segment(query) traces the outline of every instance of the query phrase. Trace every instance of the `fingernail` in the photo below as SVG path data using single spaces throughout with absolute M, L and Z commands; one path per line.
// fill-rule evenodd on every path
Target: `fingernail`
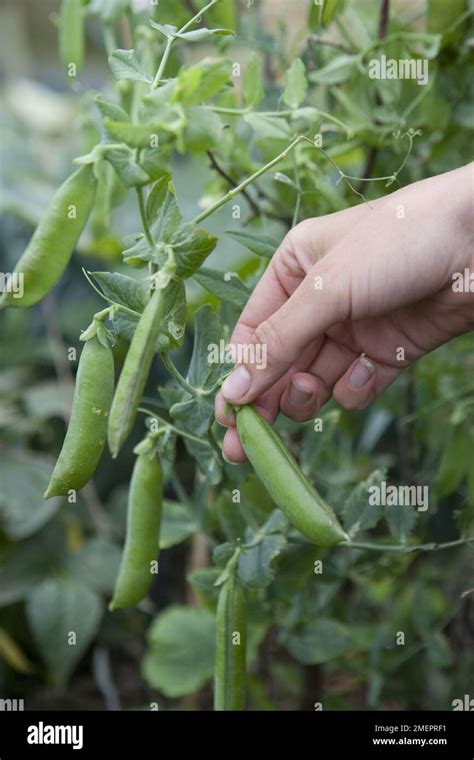
M 297 405 L 303 405 L 307 403 L 310 399 L 312 397 L 312 393 L 299 387 L 296 383 L 292 383 L 290 387 L 289 395 L 289 399 L 292 404 Z
M 222 385 L 221 391 L 226 400 L 233 402 L 238 402 L 242 396 L 246 394 L 250 387 L 251 383 L 251 377 L 247 369 L 243 366 L 239 366 L 232 372 Z
M 364 357 L 361 357 L 351 372 L 349 379 L 349 384 L 352 388 L 357 390 L 363 388 L 371 378 L 375 371 L 374 365 L 369 360 Z

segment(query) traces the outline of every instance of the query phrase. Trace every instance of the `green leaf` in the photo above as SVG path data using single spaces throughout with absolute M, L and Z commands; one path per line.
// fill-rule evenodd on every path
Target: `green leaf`
M 125 110 L 117 104 L 111 103 L 103 99 L 102 96 L 96 96 L 94 100 L 102 116 L 112 120 L 115 122 L 129 122 L 130 120 L 129 116 Z
M 296 108 L 304 101 L 308 84 L 306 76 L 306 70 L 303 62 L 300 58 L 296 58 L 292 63 L 287 73 L 285 88 L 283 94 L 283 101 L 292 109 Z
M 243 79 L 243 96 L 244 102 L 247 108 L 252 109 L 256 108 L 263 100 L 265 96 L 264 86 L 263 67 L 261 59 L 254 51 L 246 70 Z
M 208 567 L 200 570 L 197 570 L 188 575 L 187 579 L 200 603 L 207 609 L 211 611 L 216 609 L 219 591 L 219 589 L 214 585 L 221 573 L 220 569 Z
M 6 555 L 2 559 L 0 571 L 0 607 L 9 605 L 26 598 L 30 591 L 44 580 L 62 572 L 64 566 L 66 553 L 66 539 L 65 530 L 62 525 L 52 523 L 31 538 L 13 544 Z
M 28 598 L 26 608 L 28 621 L 41 656 L 54 680 L 60 682 L 67 679 L 91 642 L 99 627 L 102 615 L 102 606 L 99 596 L 74 579 L 59 578 L 45 581 L 34 588 Z
M 472 451 L 470 444 L 469 437 L 461 424 L 453 429 L 448 437 L 447 442 L 442 457 L 435 486 L 438 497 L 441 498 L 446 496 L 455 491 L 458 486 L 467 472 Z
M 201 266 L 205 260 L 214 249 L 217 243 L 218 238 L 214 235 L 201 228 L 197 227 L 194 223 L 190 222 L 181 225 L 174 233 L 170 241 L 174 251 L 177 266 L 176 273 L 178 277 L 185 279 L 193 275 Z
M 182 69 L 178 75 L 177 84 L 174 97 L 184 106 L 188 107 L 200 104 L 220 92 L 228 84 L 232 84 L 231 77 L 232 62 L 226 59 L 220 60 L 215 60 L 206 58 L 197 65 Z
M 339 6 L 341 5 L 341 0 L 324 0 L 324 3 L 319 7 L 320 13 L 320 23 L 323 28 L 329 26 L 335 16 Z
M 402 543 L 405 543 L 411 532 L 418 518 L 418 513 L 416 506 L 404 505 L 394 505 L 384 507 L 384 514 L 392 536 Z
M 254 547 L 246 550 L 240 557 L 239 564 L 239 576 L 244 584 L 253 588 L 263 588 L 267 586 L 272 582 L 275 572 L 272 566 L 272 562 L 280 555 L 286 543 L 286 538 L 281 535 L 276 534 L 266 536 Z M 253 536 L 252 531 L 248 531 L 246 542 L 250 542 Z
M 83 584 L 93 591 L 100 593 L 111 594 L 113 591 L 121 560 L 121 551 L 117 545 L 103 539 L 93 538 L 86 541 L 78 553 L 69 555 L 66 565 L 66 571 L 70 573 L 71 579 Z
M 224 272 L 205 267 L 201 267 L 198 271 L 194 273 L 193 278 L 206 290 L 217 297 L 221 301 L 232 304 L 241 309 L 245 306 L 252 291 L 240 278 L 238 274 L 234 272 Z
M 123 184 L 127 187 L 141 186 L 148 183 L 150 179 L 149 175 L 138 165 L 135 159 L 135 152 L 125 145 L 123 148 L 114 150 L 107 151 L 105 158 L 112 166 Z
M 239 503 L 235 503 L 232 499 L 230 491 L 223 491 L 217 498 L 214 503 L 215 514 L 227 541 L 236 541 L 245 537 L 246 523 Z
M 133 148 L 151 147 L 156 149 L 159 142 L 159 132 L 164 129 L 168 131 L 175 131 L 175 126 L 181 127 L 185 122 L 170 122 L 162 121 L 151 124 L 133 124 L 122 121 L 114 121 L 108 118 L 104 118 L 104 125 L 112 138 Z
M 115 302 L 141 314 L 145 307 L 148 299 L 148 293 L 144 284 L 136 279 L 120 273 L 98 272 L 93 272 L 93 277 L 100 286 L 105 296 Z
M 145 82 L 151 84 L 153 79 L 142 67 L 137 58 L 134 49 L 127 50 L 117 49 L 108 59 L 111 70 L 113 75 L 116 80 L 129 80 Z
M 184 340 L 187 315 L 186 302 L 186 290 L 183 282 L 173 282 L 166 289 L 164 293 L 165 302 L 164 315 L 161 329 L 156 346 L 156 351 L 168 351 L 181 346 Z M 139 318 L 123 312 L 117 312 L 113 319 L 114 328 L 120 337 L 131 343 Z
M 258 234 L 240 231 L 228 230 L 223 233 L 236 240 L 253 253 L 267 259 L 271 259 L 281 242 L 266 234 Z
M 343 506 L 343 515 L 344 527 L 352 540 L 366 530 L 375 527 L 384 514 L 384 507 L 379 505 L 371 505 L 369 502 L 369 488 L 373 486 L 379 486 L 382 481 L 386 479 L 386 474 L 385 470 L 377 469 L 364 481 L 358 484 L 353 490 Z
M 155 199 L 152 202 L 155 208 L 159 205 L 158 211 L 154 216 L 156 217 L 152 224 L 152 232 L 155 240 L 167 243 L 171 241 L 173 236 L 180 227 L 182 218 L 177 202 L 175 190 L 173 183 L 166 181 L 166 175 L 158 180 L 159 186 L 157 190 Z
M 245 113 L 244 120 L 253 130 L 259 139 L 276 139 L 288 141 L 291 136 L 287 121 L 283 118 L 263 115 L 257 112 Z
M 57 511 L 62 502 L 62 498 L 56 497 L 44 502 L 42 495 L 46 489 L 51 475 L 51 466 L 42 459 L 31 455 L 19 450 L 3 450 L 0 459 L 0 480 L 1 484 L 0 499 L 0 527 L 11 540 L 17 540 L 25 538 L 33 534 L 47 523 Z
M 150 20 L 151 27 L 160 32 L 164 37 L 169 38 L 174 37 L 178 29 L 176 26 L 169 24 L 160 24 L 152 20 Z
M 95 15 L 98 15 L 105 24 L 110 24 L 115 22 L 125 13 L 131 9 L 130 0 L 91 0 L 88 6 L 88 12 Z
M 331 85 L 338 84 L 347 81 L 352 74 L 356 69 L 358 58 L 356 55 L 341 54 L 332 59 L 327 65 L 310 73 L 309 76 L 309 81 L 319 84 Z
M 173 33 L 175 38 L 183 39 L 187 41 L 196 42 L 207 40 L 215 36 L 234 36 L 234 32 L 231 30 L 222 28 L 210 29 L 204 27 L 199 29 L 180 33 Z
M 202 107 L 197 106 L 189 108 L 186 115 L 187 122 L 182 134 L 179 139 L 177 145 L 180 152 L 184 153 L 187 151 L 198 154 L 206 152 L 217 145 L 222 136 L 222 131 L 224 126 L 220 117 L 212 111 Z
M 160 691 L 167 697 L 177 697 L 196 692 L 208 681 L 212 678 L 214 666 L 214 615 L 203 609 L 175 606 L 156 617 L 149 631 L 148 638 L 148 649 L 143 662 L 143 676 L 151 687 Z
M 163 503 L 163 513 L 160 537 L 160 549 L 166 549 L 181 543 L 198 531 L 198 526 L 193 514 L 189 507 L 179 502 L 165 499 Z
M 300 662 L 307 665 L 321 664 L 335 659 L 351 649 L 351 636 L 347 628 L 336 620 L 326 619 L 317 619 L 303 626 L 299 632 L 291 634 L 283 639 L 283 643 L 291 655 Z

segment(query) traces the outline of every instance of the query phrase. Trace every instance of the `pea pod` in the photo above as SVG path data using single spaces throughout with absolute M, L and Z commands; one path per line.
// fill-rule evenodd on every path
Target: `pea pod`
M 218 603 L 216 621 L 216 646 L 215 663 L 214 710 L 245 710 L 246 690 L 246 609 L 244 592 L 237 578 L 236 568 L 234 568 L 221 588 Z
M 84 55 L 84 12 L 82 6 L 82 0 L 62 0 L 59 13 L 58 25 L 59 39 L 59 53 L 64 67 L 69 75 L 75 76 L 82 67 Z M 71 73 L 71 63 L 74 67 L 74 73 Z
M 44 498 L 67 493 L 71 490 L 80 490 L 92 477 L 98 465 L 106 442 L 107 420 L 113 395 L 114 367 L 112 350 L 101 343 L 95 337 L 86 342 L 82 351 L 79 363 L 71 417 L 65 439 Z
M 151 563 L 158 559 L 162 496 L 162 475 L 160 462 L 151 452 L 139 454 L 135 463 L 130 486 L 127 519 L 126 541 L 113 598 L 108 608 L 112 610 L 136 605 L 147 594 L 152 581 Z
M 303 475 L 297 463 L 288 451 L 271 425 L 248 404 L 237 409 L 237 428 L 243 448 L 256 473 L 277 505 L 285 514 L 293 526 L 314 543 L 321 546 L 330 546 L 349 539 L 337 519 L 331 507 L 327 504 Z
M 23 276 L 23 296 L 17 299 L 11 292 L 6 292 L 1 302 L 2 306 L 28 307 L 37 303 L 51 290 L 61 277 L 65 270 L 79 238 L 85 226 L 94 202 L 96 182 L 92 166 L 88 165 L 80 168 L 67 179 L 56 192 L 46 212 L 35 231 L 25 251 L 17 263 L 14 272 Z
M 113 457 L 116 457 L 121 447 L 131 431 L 145 386 L 155 351 L 163 315 L 165 302 L 163 290 L 155 289 L 141 316 L 132 339 L 121 373 L 113 401 L 109 419 L 108 434 L 109 447 Z

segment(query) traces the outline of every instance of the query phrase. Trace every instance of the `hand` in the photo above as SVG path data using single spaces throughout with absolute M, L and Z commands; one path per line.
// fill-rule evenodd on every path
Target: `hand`
M 283 241 L 241 315 L 230 341 L 233 345 L 261 343 L 266 352 L 266 368 L 259 368 L 256 363 L 239 364 L 227 379 L 216 399 L 216 420 L 229 428 L 224 439 L 224 455 L 232 462 L 246 461 L 236 430 L 234 415 L 224 415 L 225 401 L 242 404 L 252 402 L 272 422 L 281 411 L 296 421 L 309 421 L 332 396 L 345 409 L 363 409 L 396 379 L 402 370 L 443 343 L 474 328 L 474 282 L 462 292 L 453 287 L 453 274 L 474 273 L 474 241 L 472 197 L 473 164 L 414 184 L 375 201 L 320 218 L 308 219 L 292 229 Z

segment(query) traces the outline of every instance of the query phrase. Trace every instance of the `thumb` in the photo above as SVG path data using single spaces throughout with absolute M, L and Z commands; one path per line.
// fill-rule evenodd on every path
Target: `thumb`
M 350 298 L 349 275 L 347 268 L 338 267 L 338 257 L 330 254 L 317 262 L 309 271 L 298 287 L 283 305 L 255 328 L 246 352 L 246 361 L 239 363 L 224 383 L 221 390 L 225 399 L 231 403 L 245 404 L 253 401 L 280 379 L 304 352 L 313 341 L 320 339 L 321 344 L 325 332 L 329 327 L 346 319 L 350 313 Z M 251 357 L 259 357 L 258 363 Z

